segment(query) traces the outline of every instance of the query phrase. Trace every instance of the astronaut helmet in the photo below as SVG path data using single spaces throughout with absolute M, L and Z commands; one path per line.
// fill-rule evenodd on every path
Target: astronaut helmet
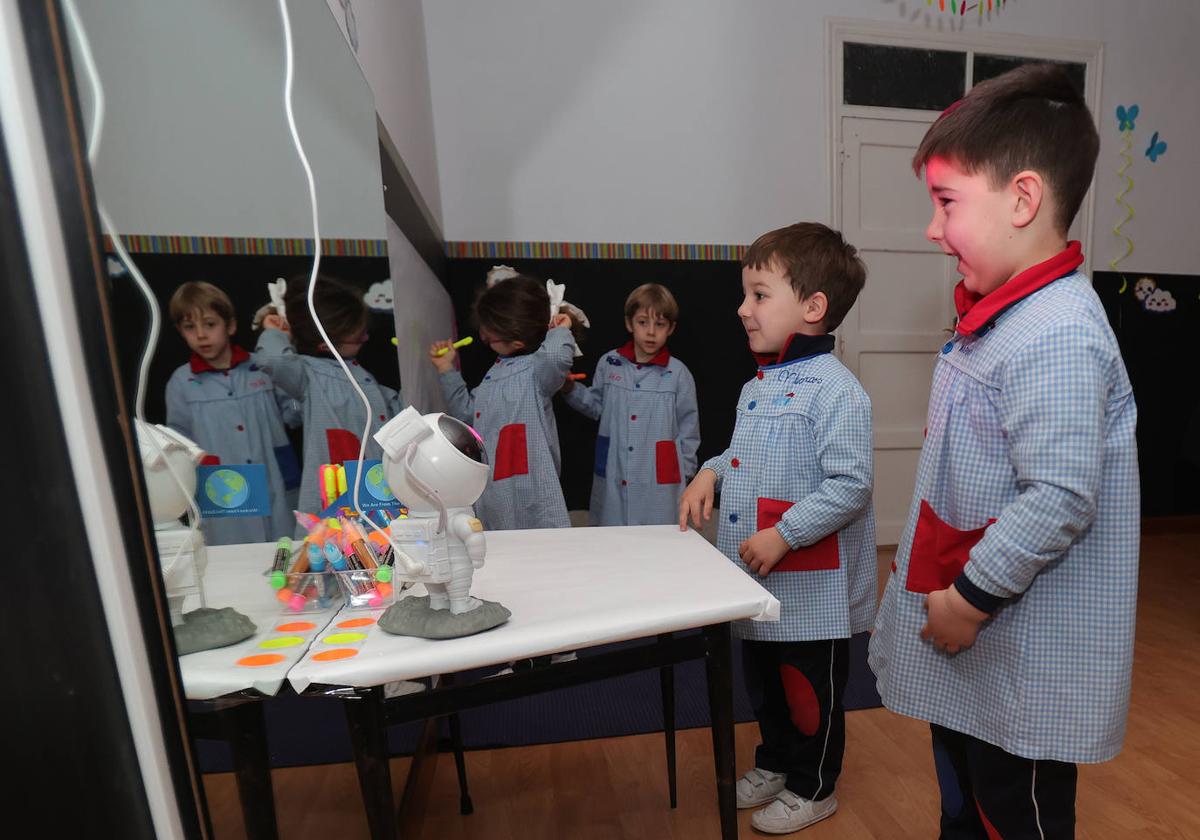
M 394 495 L 413 512 L 439 512 L 441 508 L 468 507 L 476 501 L 485 488 L 489 471 L 484 443 L 476 431 L 466 423 L 443 413 L 420 414 L 410 406 L 382 427 L 374 437 L 384 450 L 383 466 L 387 483 Z

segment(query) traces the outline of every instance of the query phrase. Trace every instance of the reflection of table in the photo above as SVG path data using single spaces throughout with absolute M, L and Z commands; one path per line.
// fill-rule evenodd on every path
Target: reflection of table
M 297 692 L 335 689 L 343 697 L 372 836 L 394 837 L 396 830 L 385 726 L 640 670 L 662 667 L 693 658 L 706 659 L 723 837 L 737 836 L 733 770 L 733 732 L 730 621 L 741 619 L 777 620 L 780 605 L 773 597 L 694 532 L 680 533 L 672 526 L 630 527 L 489 532 L 487 565 L 475 575 L 474 595 L 507 605 L 514 615 L 505 626 L 472 637 L 438 642 L 390 635 L 373 625 L 362 628 L 363 638 L 350 643 L 326 642 L 323 633 L 287 677 Z M 431 691 L 385 699 L 381 687 L 390 681 L 457 672 L 550 654 L 634 639 L 646 640 L 645 644 L 475 682 L 446 681 Z M 701 633 L 673 637 L 671 633 L 699 628 Z
M 204 577 L 206 603 L 213 607 L 233 607 L 251 619 L 258 630 L 253 637 L 231 646 L 186 655 L 179 659 L 182 680 L 189 703 L 191 735 L 228 741 L 232 755 L 248 838 L 275 838 L 276 824 L 268 753 L 261 699 L 279 693 L 287 674 L 337 612 L 335 608 L 312 614 L 287 614 L 276 599 L 263 572 L 271 563 L 274 547 L 266 544 L 208 547 L 208 564 Z

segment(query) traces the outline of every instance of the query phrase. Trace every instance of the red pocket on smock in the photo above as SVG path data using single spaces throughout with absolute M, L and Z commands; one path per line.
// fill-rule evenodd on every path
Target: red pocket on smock
M 679 484 L 682 480 L 676 444 L 674 440 L 662 440 L 655 443 L 656 467 L 656 479 L 658 484 Z
M 950 586 L 961 573 L 969 558 L 970 551 L 982 538 L 986 530 L 996 520 L 991 518 L 985 526 L 971 530 L 962 530 L 949 525 L 940 518 L 928 502 L 922 498 L 910 553 L 906 589 L 916 593 L 927 594 L 945 589 Z
M 829 570 L 837 569 L 840 565 L 838 535 L 836 531 L 814 543 L 786 553 L 776 566 L 772 569 L 772 573 Z M 792 506 L 792 502 L 759 497 L 757 501 L 757 530 L 773 527 Z
M 501 428 L 498 437 L 493 475 L 493 480 L 498 481 L 512 476 L 528 474 L 528 461 L 526 424 L 508 424 Z
M 327 463 L 338 464 L 348 461 L 355 461 L 359 459 L 360 441 L 357 435 L 345 429 L 330 428 L 326 430 L 326 436 L 329 455 Z

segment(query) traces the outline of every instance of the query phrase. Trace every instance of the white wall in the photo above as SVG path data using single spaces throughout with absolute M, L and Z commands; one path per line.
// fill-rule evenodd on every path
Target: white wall
M 825 92 L 825 19 L 832 16 L 876 20 L 947 31 L 951 20 L 918 0 L 613 0 L 602 3 L 553 0 L 439 0 L 424 3 L 445 232 L 447 240 L 568 240 L 634 242 L 744 243 L 768 229 L 803 218 L 828 221 L 830 211 Z M 1126 0 L 1012 0 L 982 23 L 970 13 L 961 23 L 965 32 L 1002 32 L 1103 42 L 1105 47 L 1093 265 L 1102 268 L 1120 247 L 1109 231 L 1120 216 L 1114 203 L 1119 139 L 1113 112 L 1118 103 L 1141 105 L 1134 150 L 1134 255 L 1123 265 L 1147 271 L 1196 272 L 1200 263 L 1200 237 L 1194 233 L 1196 197 L 1200 192 L 1200 100 L 1192 93 L 1200 80 L 1200 6 L 1188 0 L 1131 3 Z M 1171 149 L 1154 165 L 1142 155 L 1152 130 L 1159 130 Z
M 435 228 L 441 228 L 442 214 L 426 48 L 425 26 L 421 0 L 326 0 L 348 41 L 352 38 L 348 23 L 353 22 L 356 45 L 355 53 L 374 95 L 379 117 L 396 147 Z
M 98 64 L 106 100 L 104 135 L 94 174 L 97 193 L 121 232 L 135 234 L 225 235 L 243 237 L 305 237 L 313 234 L 308 194 L 302 167 L 293 149 L 283 108 L 284 40 L 276 2 L 149 0 L 76 0 Z M 371 93 L 324 3 L 289 2 L 296 58 L 295 105 L 297 124 L 317 182 L 322 238 L 386 239 L 375 112 Z M 91 98 L 80 60 L 74 61 L 85 120 L 90 120 Z

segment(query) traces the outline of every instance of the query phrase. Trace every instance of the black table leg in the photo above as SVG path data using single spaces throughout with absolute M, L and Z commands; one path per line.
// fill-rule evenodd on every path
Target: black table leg
M 227 706 L 217 712 L 224 740 L 230 744 L 246 835 L 251 840 L 275 840 L 278 836 L 268 749 L 262 703 L 256 700 Z
M 469 793 L 464 754 L 460 719 L 458 713 L 450 713 L 448 718 L 451 741 L 454 753 L 460 791 L 460 814 L 469 815 L 473 813 L 473 804 Z
M 670 805 L 674 810 L 677 806 L 676 732 L 675 713 L 674 665 L 660 667 L 660 679 L 663 709 L 664 729 Z M 659 635 L 659 641 L 670 640 L 671 633 Z
M 344 700 L 343 704 L 351 736 L 362 797 L 368 820 L 371 837 L 375 840 L 394 840 L 397 836 L 397 826 L 390 771 L 390 751 L 388 747 L 382 688 L 376 687 L 362 691 L 357 698 Z
M 736 840 L 738 832 L 734 774 L 735 742 L 733 710 L 731 625 L 723 624 L 706 626 L 703 631 L 708 647 L 706 660 L 713 744 L 716 769 L 719 812 L 723 840 Z

